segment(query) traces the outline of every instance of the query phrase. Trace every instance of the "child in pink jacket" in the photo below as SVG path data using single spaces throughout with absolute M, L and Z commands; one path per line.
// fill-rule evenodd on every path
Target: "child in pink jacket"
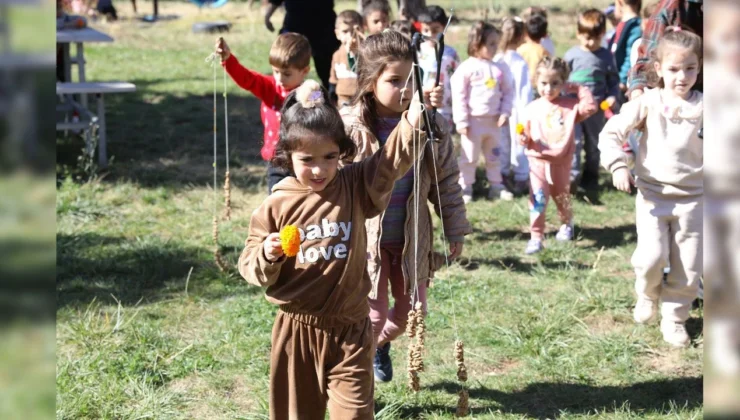
M 463 189 L 463 199 L 466 204 L 472 201 L 472 186 L 475 180 L 475 171 L 482 150 L 486 161 L 486 175 L 490 184 L 489 199 L 501 198 L 507 200 L 513 199 L 513 194 L 505 189 L 501 173 L 500 153 L 501 129 L 507 122 L 511 114 L 515 92 L 513 75 L 505 63 L 491 61 L 496 53 L 501 34 L 499 30 L 490 24 L 480 21 L 475 24 L 468 34 L 468 52 L 469 58 L 460 65 L 451 78 L 451 85 L 453 108 L 453 116 L 456 128 L 461 135 L 461 155 L 459 159 L 460 179 L 459 183 Z
M 530 170 L 530 223 L 531 237 L 525 252 L 530 255 L 544 249 L 543 240 L 544 236 L 546 207 L 550 197 L 554 199 L 562 224 L 556 236 L 558 241 L 570 241 L 573 237 L 573 217 L 570 196 L 570 175 L 571 164 L 575 149 L 574 129 L 576 124 L 586 119 L 597 111 L 597 107 L 588 88 L 572 84 L 565 84 L 569 74 L 568 65 L 563 59 L 545 56 L 536 67 L 534 78 L 540 98 L 530 103 L 526 108 L 520 143 L 526 147 Z M 559 95 L 564 89 L 566 93 L 577 93 L 578 99 Z

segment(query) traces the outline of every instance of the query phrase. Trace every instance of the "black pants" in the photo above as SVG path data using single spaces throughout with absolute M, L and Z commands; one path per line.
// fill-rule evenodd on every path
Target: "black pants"
M 571 183 L 578 183 L 586 189 L 595 189 L 598 185 L 598 177 L 600 165 L 600 154 L 598 146 L 599 135 L 606 123 L 606 119 L 603 111 L 599 110 L 598 112 L 582 122 L 576 125 L 575 130 L 576 149 L 572 164 L 571 173 Z M 581 170 L 581 151 L 585 151 L 585 161 Z
M 290 171 L 274 166 L 270 163 L 268 163 L 267 172 L 268 194 L 271 194 L 273 187 L 283 179 L 287 177 L 292 175 Z

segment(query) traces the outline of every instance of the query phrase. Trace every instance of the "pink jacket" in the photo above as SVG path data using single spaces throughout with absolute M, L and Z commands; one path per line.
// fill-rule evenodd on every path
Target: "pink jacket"
M 474 117 L 490 117 L 494 118 L 500 115 L 511 116 L 515 92 L 515 87 L 513 75 L 506 64 L 478 58 L 470 57 L 460 65 L 451 78 L 452 108 L 454 121 L 457 128 L 465 128 L 469 126 L 469 118 Z
M 564 88 L 567 93 L 577 91 L 578 99 L 564 96 L 560 96 L 552 102 L 542 97 L 530 103 L 525 109 L 524 117 L 522 122 L 529 139 L 525 153 L 528 157 L 545 160 L 553 164 L 570 164 L 575 150 L 575 125 L 591 116 L 598 110 L 590 90 L 586 87 L 568 83 Z

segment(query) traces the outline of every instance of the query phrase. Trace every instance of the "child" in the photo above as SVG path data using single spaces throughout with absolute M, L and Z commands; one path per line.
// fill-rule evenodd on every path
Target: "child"
M 412 22 L 408 20 L 396 20 L 391 23 L 390 28 L 402 34 L 406 38 L 410 41 L 414 34 L 418 32 Z
M 452 127 L 452 101 L 450 83 L 451 77 L 460 63 L 460 59 L 455 49 L 449 45 L 445 45 L 442 57 L 441 73 L 439 84 L 444 87 L 444 105 L 437 111 L 448 121 L 448 126 Z M 448 20 L 445 10 L 438 6 L 428 6 L 426 12 L 419 15 L 419 22 L 421 22 L 421 31 L 422 35 L 435 39 L 439 34 L 443 32 Z M 433 86 L 437 75 L 437 61 L 435 53 L 435 48 L 436 42 L 431 40 L 421 43 L 419 63 L 424 75 L 423 78 L 425 86 Z
M 441 264 L 438 254 L 432 252 L 432 219 L 426 204 L 428 200 L 434 204 L 437 214 L 441 216 L 445 235 L 450 243 L 450 258 L 454 259 L 462 253 L 464 235 L 473 232 L 465 216 L 465 208 L 457 181 L 459 173 L 454 157 L 453 145 L 442 118 L 438 116 L 437 123 L 443 128 L 439 135 L 440 143 L 434 143 L 434 156 L 430 146 L 415 170 L 409 171 L 395 183 L 388 208 L 381 215 L 366 220 L 367 248 L 367 269 L 373 286 L 369 299 L 374 332 L 378 346 L 374 363 L 375 379 L 384 382 L 391 381 L 393 371 L 389 353 L 392 341 L 404 332 L 413 297 L 426 308 L 426 285 Z M 412 52 L 409 42 L 395 30 L 368 37 L 361 47 L 358 66 L 358 94 L 351 108 L 344 108 L 341 113 L 348 133 L 354 140 L 360 150 L 354 161 L 360 161 L 389 146 L 390 134 L 401 118 L 411 96 L 416 94 L 406 82 L 412 69 Z M 413 193 L 415 181 L 418 186 L 419 212 L 411 211 L 415 198 Z M 395 305 L 389 311 L 389 282 Z M 441 95 L 442 86 L 433 90 Z
M 577 28 L 577 37 L 580 45 L 572 48 L 566 53 L 564 58 L 568 65 L 571 73 L 569 81 L 588 87 L 591 91 L 594 100 L 598 105 L 605 101 L 611 107 L 615 106 L 619 90 L 619 80 L 613 56 L 609 51 L 601 46 L 601 42 L 606 30 L 606 18 L 603 12 L 597 9 L 589 9 L 579 14 Z M 576 128 L 576 147 L 571 172 L 571 193 L 575 193 L 579 184 L 592 194 L 591 203 L 596 201 L 595 195 L 598 185 L 599 163 L 598 137 L 606 121 L 604 111 L 600 109 L 595 114 L 581 123 Z M 586 157 L 583 170 L 581 175 L 581 152 L 584 148 Z
M 392 184 L 409 170 L 413 163 L 413 138 L 425 135 L 413 132 L 419 121 L 420 107 L 417 99 L 389 137 L 385 147 L 361 162 L 338 169 L 340 159 L 351 158 L 357 148 L 346 134 L 339 114 L 317 82 L 308 80 L 285 100 L 279 138 L 273 163 L 295 173 L 296 177 L 288 177 L 276 185 L 274 191 L 251 216 L 247 241 L 238 262 L 239 273 L 252 284 L 266 288 L 266 298 L 280 307 L 273 327 L 270 369 L 270 417 L 274 419 L 324 418 L 327 405 L 331 419 L 373 419 L 374 413 L 371 362 L 375 348 L 367 298 L 371 285 L 366 270 L 366 240 L 364 222 L 382 212 L 391 197 Z M 288 224 L 298 227 L 302 244 L 295 258 L 286 256 L 281 245 L 280 233 Z
M 567 64 L 563 59 L 546 57 L 540 62 L 535 73 L 536 86 L 540 96 L 526 107 L 523 124 L 525 128 L 524 133 L 518 136 L 520 143 L 526 147 L 526 153 L 529 158 L 530 176 L 530 196 L 529 201 L 531 238 L 525 250 L 525 254 L 534 254 L 544 249 L 544 237 L 546 209 L 550 196 L 555 201 L 561 224 L 555 240 L 562 241 L 572 241 L 574 228 L 568 180 L 572 157 L 575 149 L 575 126 L 596 112 L 597 107 L 588 87 L 567 83 L 569 70 Z M 577 100 L 570 96 L 560 96 L 561 92 L 568 93 L 577 93 Z
M 619 14 L 621 12 L 613 2 L 603 11 L 609 23 L 611 24 L 612 28 L 607 31 L 604 38 L 602 40 L 602 47 L 609 49 L 609 45 L 610 45 L 615 35 L 617 26 L 620 22 L 621 18 Z
M 359 44 L 364 37 L 362 28 L 363 24 L 362 16 L 357 12 L 353 10 L 344 10 L 337 17 L 335 28 L 335 32 L 337 39 L 342 43 L 334 54 L 332 60 L 330 79 L 330 94 L 337 97 L 336 102 L 339 108 L 349 104 L 356 91 L 357 86 L 356 61 L 356 55 Z
M 261 108 L 261 117 L 264 128 L 264 143 L 261 149 L 261 156 L 267 163 L 268 194 L 272 192 L 272 187 L 289 174 L 285 169 L 274 166 L 271 162 L 278 139 L 280 120 L 280 108 L 288 94 L 303 83 L 310 69 L 311 49 L 307 39 L 302 35 L 295 33 L 284 33 L 279 35 L 271 46 L 269 60 L 273 72 L 272 76 L 266 76 L 245 68 L 231 52 L 224 38 L 219 38 L 216 47 L 216 52 L 221 56 L 222 65 L 233 80 L 242 88 L 249 91 L 262 101 Z
M 616 4 L 621 20 L 617 26 L 614 36 L 611 40 L 608 48 L 613 54 L 619 74 L 620 84 L 620 92 L 624 93 L 627 89 L 628 78 L 631 65 L 629 58 L 630 53 L 634 44 L 642 37 L 641 20 L 639 15 L 642 3 L 642 0 L 617 0 Z
M 541 16 L 544 20 L 547 28 L 547 24 L 548 18 L 547 9 L 543 7 L 532 6 L 533 7 L 526 7 L 522 13 L 521 18 L 526 24 L 532 16 L 536 14 Z M 546 28 L 545 31 L 545 36 L 541 38 L 539 42 L 543 46 L 550 56 L 555 56 L 555 46 L 553 40 L 549 36 Z M 525 37 L 529 37 L 528 36 L 525 32 Z
M 638 241 L 632 260 L 636 275 L 637 303 L 634 310 L 634 320 L 639 323 L 647 323 L 656 316 L 658 301 L 662 301 L 662 318 L 660 327 L 664 340 L 674 346 L 683 347 L 689 344 L 689 337 L 685 328 L 692 302 L 696 297 L 702 272 L 703 192 L 703 142 L 698 135 L 703 123 L 703 94 L 691 90 L 701 68 L 702 46 L 701 38 L 687 31 L 669 27 L 658 43 L 654 56 L 653 69 L 659 88 L 651 90 L 624 105 L 619 114 L 609 120 L 601 134 L 599 144 L 602 154 L 602 165 L 612 173 L 614 186 L 628 193 L 632 184 L 637 185 L 636 214 Z M 631 130 L 642 130 L 634 180 L 626 166 L 622 145 Z M 670 263 L 670 269 L 665 285 L 662 280 L 664 267 Z
M 524 22 L 518 17 L 506 17 L 502 23 L 502 35 L 499 47 L 500 52 L 494 57 L 494 61 L 501 62 L 508 66 L 514 78 L 515 94 L 511 117 L 502 130 L 501 154 L 502 176 L 507 179 L 513 173 L 514 184 L 512 189 L 514 194 L 521 194 L 528 188 L 529 171 L 527 158 L 524 152 L 524 148 L 519 144 L 516 129 L 517 124 L 524 116 L 524 109 L 533 98 L 531 82 L 527 62 L 515 51 L 524 41 Z
M 376 34 L 381 32 L 389 26 L 391 11 L 390 7 L 386 1 L 374 0 L 362 9 L 362 14 L 365 20 L 365 27 L 368 32 L 368 35 Z
M 457 131 L 461 134 L 461 152 L 459 160 L 460 174 L 459 184 L 463 189 L 463 200 L 467 203 L 471 202 L 476 168 L 482 151 L 486 161 L 486 175 L 490 184 L 488 199 L 512 200 L 514 195 L 504 187 L 501 172 L 500 154 L 501 132 L 512 112 L 514 96 L 514 79 L 507 65 L 491 61 L 496 53 L 501 33 L 489 23 L 479 21 L 471 29 L 468 36 L 468 59 L 463 62 L 451 78 L 451 84 L 453 104 L 453 116 Z
M 524 58 L 528 65 L 530 75 L 533 76 L 538 65 L 542 58 L 546 56 L 552 56 L 540 42 L 547 36 L 547 20 L 542 14 L 533 14 L 524 20 L 526 38 L 524 43 L 517 48 L 517 52 Z

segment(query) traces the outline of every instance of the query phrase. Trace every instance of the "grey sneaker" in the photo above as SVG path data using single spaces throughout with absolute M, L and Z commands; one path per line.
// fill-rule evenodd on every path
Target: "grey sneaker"
M 391 343 L 389 342 L 381 347 L 377 347 L 373 365 L 375 380 L 382 382 L 391 382 L 393 375 L 392 361 L 389 354 L 390 351 Z
M 573 232 L 574 228 L 572 223 L 568 224 L 563 224 L 560 228 L 556 235 L 556 240 L 561 241 L 571 241 L 573 238 Z
M 657 302 L 645 298 L 639 297 L 635 306 L 633 313 L 633 317 L 636 322 L 641 324 L 645 324 L 650 322 L 654 320 L 657 314 L 658 306 Z
M 503 184 L 498 185 L 493 185 L 489 188 L 488 197 L 489 200 L 493 200 L 500 199 L 506 201 L 510 201 L 514 199 L 514 194 L 507 190 Z
M 528 241 L 525 251 L 526 254 L 529 255 L 537 253 L 543 250 L 544 248 L 542 241 L 536 239 L 532 239 Z

